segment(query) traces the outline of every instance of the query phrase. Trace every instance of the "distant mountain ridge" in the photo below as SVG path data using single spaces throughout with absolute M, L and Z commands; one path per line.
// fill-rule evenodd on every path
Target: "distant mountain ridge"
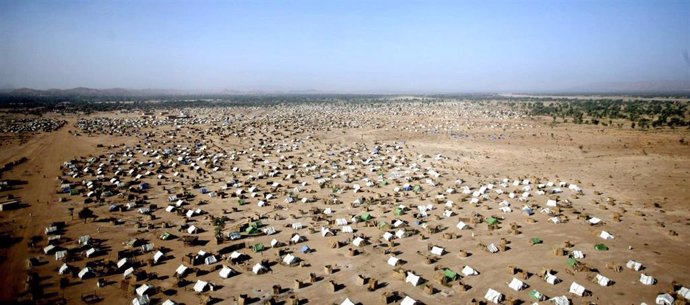
M 118 96 L 144 96 L 167 95 L 174 95 L 195 94 L 199 92 L 168 89 L 135 89 L 137 90 L 119 88 L 99 89 L 83 87 L 75 87 L 77 88 L 65 89 L 53 89 L 41 90 L 29 88 L 22 88 L 2 91 L 4 94 L 20 96 L 88 96 L 95 97 Z

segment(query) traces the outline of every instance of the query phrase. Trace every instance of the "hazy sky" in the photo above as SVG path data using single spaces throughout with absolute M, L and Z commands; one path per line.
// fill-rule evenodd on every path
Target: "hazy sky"
M 220 90 L 318 90 L 348 92 L 519 90 L 555 90 L 599 82 L 675 80 L 690 81 L 690 66 L 684 58 L 690 48 L 690 1 L 577 1 L 403 1 L 347 0 L 285 1 L 58 1 L 0 0 L 0 87 L 67 88 L 82 86 L 100 88 L 162 88 Z

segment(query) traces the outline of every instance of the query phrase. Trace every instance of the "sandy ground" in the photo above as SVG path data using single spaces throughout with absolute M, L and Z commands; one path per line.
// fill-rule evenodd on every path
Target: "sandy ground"
M 258 198 L 247 198 L 249 204 L 237 208 L 237 198 L 209 198 L 188 187 L 197 196 L 191 204 L 208 212 L 187 221 L 205 230 L 197 235 L 207 244 L 185 247 L 179 239 L 163 241 L 157 238 L 164 231 L 186 236 L 175 228 L 163 229 L 160 224 L 186 222 L 180 216 L 164 211 L 168 194 L 159 185 L 147 192 L 149 202 L 157 205 L 153 229 L 140 231 L 134 224 L 149 221 L 135 211 L 112 213 L 126 222 L 122 225 L 69 219 L 68 206 L 81 207 L 83 197 L 69 198 L 67 203 L 58 203 L 57 181 L 63 161 L 112 152 L 96 144 L 144 143 L 142 136 L 74 136 L 74 115 L 63 130 L 36 135 L 25 143 L 5 145 L 0 152 L 0 162 L 5 163 L 26 156 L 29 161 L 4 174 L 2 178 L 24 180 L 29 183 L 9 192 L 29 206 L 0 214 L 3 227 L 23 239 L 0 252 L 3 258 L 0 268 L 0 301 L 23 300 L 28 256 L 43 256 L 48 264 L 32 268 L 40 274 L 49 299 L 65 298 L 69 304 L 77 304 L 82 294 L 94 292 L 105 298 L 104 304 L 130 304 L 134 294 L 120 288 L 121 272 L 103 277 L 111 284 L 97 289 L 95 279 L 71 279 L 72 284 L 64 289 L 57 288 L 59 261 L 41 252 L 45 239 L 35 250 L 26 247 L 30 236 L 43 235 L 44 228 L 54 220 L 68 223 L 65 236 L 70 244 L 85 233 L 104 241 L 105 255 L 69 263 L 82 268 L 87 261 L 106 260 L 117 261 L 116 252 L 124 248 L 123 243 L 135 237 L 168 249 L 164 263 L 139 268 L 158 274 L 158 279 L 138 281 L 154 285 L 161 291 L 152 296 L 155 305 L 168 298 L 187 305 L 200 303 L 200 295 L 190 289 L 198 278 L 219 285 L 215 291 L 201 293 L 215 298 L 219 304 L 232 304 L 241 293 L 260 301 L 274 296 L 285 301 L 290 294 L 309 304 L 341 303 L 345 298 L 364 304 L 379 304 L 382 292 L 396 291 L 426 304 L 466 304 L 472 299 L 482 299 L 488 288 L 494 288 L 510 298 L 531 301 L 526 293 L 535 288 L 549 297 L 564 295 L 579 304 L 587 301 L 599 304 L 626 304 L 653 303 L 656 295 L 672 288 L 672 281 L 690 286 L 690 267 L 687 263 L 690 227 L 690 148 L 678 141 L 690 135 L 687 129 L 648 131 L 605 129 L 567 124 L 552 126 L 534 119 L 515 119 L 519 123 L 531 124 L 536 128 L 499 130 L 479 127 L 467 131 L 467 137 L 455 138 L 442 134 L 419 134 L 392 128 L 309 130 L 297 136 L 311 136 L 299 150 L 284 153 L 287 157 L 318 160 L 319 155 L 328 160 L 327 152 L 357 147 L 356 143 L 365 143 L 369 151 L 377 143 L 403 146 L 403 154 L 424 168 L 431 167 L 442 173 L 437 187 L 425 186 L 422 193 L 406 192 L 393 196 L 394 185 L 364 188 L 363 194 L 345 190 L 338 198 L 345 204 L 327 205 L 331 189 L 320 189 L 312 176 L 303 176 L 318 202 L 285 204 L 281 195 L 267 207 L 257 207 Z M 279 229 L 277 234 L 252 236 L 240 240 L 248 245 L 262 243 L 267 246 L 273 238 L 286 243 L 295 231 L 308 239 L 296 245 L 284 245 L 307 264 L 297 267 L 274 265 L 271 273 L 254 276 L 248 268 L 263 259 L 276 260 L 278 248 L 256 253 L 247 248 L 240 250 L 252 257 L 243 265 L 231 266 L 242 274 L 226 279 L 219 278 L 216 270 L 228 262 L 195 266 L 203 272 L 186 276 L 192 283 L 184 287 L 175 287 L 173 274 L 185 254 L 202 250 L 217 254 L 237 242 L 226 242 L 217 246 L 213 238 L 213 228 L 207 215 L 219 215 L 235 206 L 238 211 L 225 214 L 231 219 L 224 233 L 250 215 L 263 214 L 262 222 Z M 468 202 L 471 196 L 460 193 L 447 194 L 445 200 L 455 201 L 453 217 L 443 218 L 443 204 L 436 204 L 434 198 L 459 179 L 474 189 L 489 183 L 497 184 L 502 178 L 575 183 L 584 190 L 579 196 L 566 189 L 559 198 L 572 201 L 574 209 L 563 209 L 569 221 L 559 224 L 549 223 L 549 216 L 538 212 L 530 218 L 519 211 L 523 203 L 510 199 L 514 212 L 505 214 L 497 209 L 505 196 L 493 195 L 476 207 Z M 356 233 L 370 237 L 371 244 L 359 248 L 360 255 L 347 255 L 353 244 L 331 250 L 331 242 L 351 240 L 352 234 L 338 232 L 332 237 L 288 227 L 298 221 L 317 230 L 326 223 L 310 215 L 300 216 L 299 210 L 333 208 L 332 218 L 349 218 L 363 213 L 364 207 L 350 208 L 350 202 L 360 197 L 388 197 L 389 203 L 368 206 L 376 221 L 401 219 L 422 233 L 396 240 L 392 252 L 406 262 L 400 267 L 420 275 L 436 290 L 429 295 L 421 285 L 414 287 L 395 276 L 380 241 L 383 230 L 353 223 Z M 586 256 L 581 261 L 615 282 L 606 288 L 588 280 L 589 272 L 567 272 L 566 257 L 554 255 L 553 250 L 567 241 L 575 245 L 569 250 L 582 250 Z M 263 130 L 247 138 L 211 134 L 204 139 L 210 146 L 224 151 L 245 150 L 272 133 Z M 451 268 L 458 273 L 467 264 L 481 273 L 460 279 L 470 290 L 460 291 L 457 281 L 449 288 L 434 280 L 438 268 Z M 461 231 L 454 227 L 460 219 L 468 222 L 473 213 L 504 217 L 498 230 L 490 231 L 484 222 Z M 416 205 L 435 203 L 428 222 L 443 228 L 441 232 L 431 234 L 415 224 L 413 215 Z M 650 287 L 639 283 L 640 273 L 624 268 L 620 273 L 604 267 L 608 264 L 624 265 L 630 258 L 644 264 L 643 273 L 654 276 L 658 282 Z M 506 269 L 510 264 L 534 274 L 525 281 L 529 288 L 515 292 L 506 285 L 513 277 Z M 233 174 L 227 169 L 196 180 L 213 191 Z M 197 130 L 201 132 L 211 126 L 183 127 L 173 143 L 188 143 Z M 430 243 L 447 249 L 432 265 L 424 261 Z M 551 286 L 536 274 L 545 267 L 554 270 L 562 282 Z M 477 247 L 478 243 L 498 245 L 502 238 L 508 241 L 508 250 L 492 254 Z M 590 226 L 571 212 L 577 211 L 604 219 L 604 226 Z M 585 286 L 592 296 L 580 297 L 567 292 L 572 281 Z M 374 292 L 356 282 L 357 275 L 377 279 L 380 284 Z M 295 279 L 307 282 L 312 272 L 321 278 L 307 287 L 293 289 Z M 414 209 L 396 218 L 392 208 L 400 203 Z M 244 157 L 232 164 L 250 172 L 257 172 Z M 527 202 L 543 207 L 549 196 L 536 196 Z M 98 216 L 108 216 L 107 206 L 92 207 Z M 275 176 L 266 181 L 292 185 L 290 180 Z M 604 229 L 616 238 L 604 241 L 597 236 Z M 134 258 L 143 265 L 154 253 L 146 253 Z M 323 265 L 332 264 L 338 272 L 325 275 Z M 316 251 L 304 255 L 297 250 L 305 244 Z M 611 250 L 595 251 L 593 245 L 604 242 Z M 420 154 L 443 155 L 446 159 L 418 158 Z M 285 289 L 275 296 L 270 286 L 279 284 Z M 517 223 L 520 234 L 511 234 L 509 223 Z M 544 244 L 529 245 L 531 237 L 540 237 Z M 330 291 L 329 280 L 341 286 L 336 292 Z M 467 257 L 458 257 L 460 249 L 472 253 Z M 177 183 L 168 181 L 166 187 L 181 186 L 179 178 Z M 614 212 L 623 215 L 620 222 L 613 220 Z M 269 189 L 263 181 L 258 184 L 263 192 Z M 451 239 L 444 238 L 443 233 L 455 233 Z M 504 191 L 520 190 L 511 184 Z M 143 179 L 155 185 L 155 177 Z M 290 207 L 275 210 L 277 204 Z M 198 205 L 202 198 L 210 203 Z M 374 178 L 375 173 L 363 173 Z

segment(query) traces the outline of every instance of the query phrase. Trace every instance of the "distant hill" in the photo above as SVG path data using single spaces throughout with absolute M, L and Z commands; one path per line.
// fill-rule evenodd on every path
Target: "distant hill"
M 103 89 L 98 89 L 83 87 L 76 87 L 78 88 L 66 89 L 54 89 L 40 90 L 29 88 L 22 88 L 11 90 L 5 90 L 1 92 L 9 95 L 22 96 L 83 96 L 96 97 L 119 96 L 144 96 L 167 95 L 177 95 L 192 94 L 193 92 L 177 90 L 161 89 L 137 89 L 137 90 L 117 88 Z
M 690 92 L 690 81 L 640 81 L 638 82 L 606 82 L 592 83 L 585 85 L 570 88 L 562 90 L 564 92 L 581 92 L 586 93 L 597 92 L 626 93 L 630 92 L 634 93 L 639 92 Z

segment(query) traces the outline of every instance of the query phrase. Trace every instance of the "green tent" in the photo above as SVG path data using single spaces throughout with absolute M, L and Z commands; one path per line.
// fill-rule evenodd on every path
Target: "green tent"
M 416 187 L 415 185 L 413 189 L 414 191 L 415 192 L 420 192 L 422 191 L 422 187 L 420 185 L 416 185 Z
M 257 231 L 257 227 L 253 226 L 249 225 L 251 226 L 248 226 L 245 230 L 246 233 L 248 234 L 252 234 L 256 232 Z
M 378 228 L 381 229 L 388 229 L 390 227 L 388 223 L 384 221 L 380 221 L 378 225 Z
M 255 252 L 260 252 L 264 250 L 264 245 L 260 243 L 259 243 L 252 245 L 252 250 Z
M 490 217 L 486 219 L 487 224 L 491 225 L 498 224 L 498 219 L 493 217 Z
M 77 189 L 71 189 L 70 191 L 70 195 L 72 195 L 72 196 L 80 194 L 80 191 Z
M 532 290 L 529 294 L 531 298 L 535 299 L 533 300 L 541 301 L 543 299 L 544 295 L 538 291 L 536 290 Z
M 531 243 L 532 245 L 541 244 L 543 243 L 543 240 L 538 237 L 534 237 L 531 239 Z
M 450 269 L 445 269 L 444 272 L 444 276 L 450 280 L 455 280 L 457 277 L 458 276 L 457 273 Z
M 160 237 L 160 239 L 164 240 L 168 240 L 168 239 L 172 238 L 172 234 L 168 233 L 169 232 L 164 232 Z
M 597 250 L 602 251 L 608 251 L 609 249 L 609 247 L 604 244 L 603 244 L 599 243 L 601 244 L 597 244 L 593 247 Z
M 567 261 L 567 265 L 570 267 L 575 267 L 578 263 L 578 261 L 577 260 L 573 258 L 569 258 Z
M 394 214 L 397 216 L 399 216 L 403 214 L 403 209 L 398 207 L 398 209 L 397 207 L 394 211 Z
M 238 202 L 239 205 L 241 206 L 246 204 L 246 201 L 243 199 L 239 199 Z
M 255 221 L 251 223 L 250 222 L 250 226 L 257 228 L 261 226 L 262 226 L 262 225 L 261 221 L 257 221 L 259 220 Z
M 361 220 L 366 221 L 370 220 L 372 218 L 370 214 L 368 213 L 364 213 L 364 214 L 360 216 Z

